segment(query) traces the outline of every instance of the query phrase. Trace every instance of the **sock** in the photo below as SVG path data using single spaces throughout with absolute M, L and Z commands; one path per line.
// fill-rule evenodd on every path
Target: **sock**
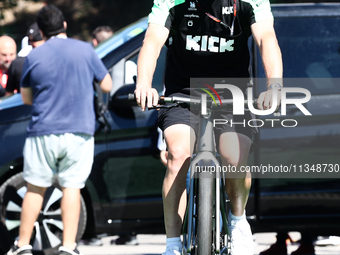
M 243 214 L 244 215 L 239 216 L 235 216 L 231 213 L 231 209 L 229 212 L 228 219 L 228 220 L 230 223 L 233 219 L 233 221 L 237 221 L 241 220 L 245 218 L 245 210 Z
M 181 238 L 179 237 L 175 237 L 171 238 L 167 238 L 166 241 L 166 246 L 167 248 L 175 246 L 177 246 L 179 249 L 180 252 L 182 249 L 182 245 Z

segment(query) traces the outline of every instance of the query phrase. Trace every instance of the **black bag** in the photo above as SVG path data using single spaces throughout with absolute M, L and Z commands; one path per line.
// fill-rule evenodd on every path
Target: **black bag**
M 100 85 L 96 82 L 94 80 L 93 84 L 94 90 L 94 105 L 95 115 L 96 119 L 99 124 L 99 126 L 96 130 L 96 135 L 102 128 L 106 132 L 110 131 L 111 130 L 111 126 L 107 118 L 109 114 L 107 107 L 103 100 L 103 94 L 101 90 Z

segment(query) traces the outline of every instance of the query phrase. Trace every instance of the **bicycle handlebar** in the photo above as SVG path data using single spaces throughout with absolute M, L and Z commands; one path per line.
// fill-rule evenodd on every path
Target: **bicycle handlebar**
M 136 99 L 135 94 L 129 93 L 128 96 L 128 101 L 133 102 L 131 101 L 136 101 Z
M 153 109 L 168 108 L 179 106 L 180 107 L 199 107 L 201 104 L 201 99 L 192 98 L 175 96 L 171 97 L 160 96 L 158 103 L 159 105 L 148 108 L 149 110 Z M 225 108 L 233 105 L 233 99 L 221 99 L 221 103 L 220 101 L 213 102 L 215 101 L 209 100 L 207 102 L 212 108 L 219 107 Z M 135 101 L 136 99 L 135 94 L 128 94 L 128 100 L 131 101 Z M 254 99 L 253 98 L 252 103 L 256 107 L 257 101 L 258 100 Z M 244 104 L 246 105 L 248 104 L 248 100 L 244 100 Z M 170 103 L 169 105 L 165 105 L 166 103 Z

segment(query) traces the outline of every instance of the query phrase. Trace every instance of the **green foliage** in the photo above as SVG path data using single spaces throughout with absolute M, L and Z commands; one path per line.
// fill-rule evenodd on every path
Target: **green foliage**
M 17 5 L 17 0 L 0 0 L 0 6 L 1 10 L 2 10 L 14 7 Z
M 154 0 L 75 0 L 71 1 L 67 0 L 49 0 L 48 3 L 53 4 L 61 8 L 68 23 L 68 32 L 69 36 L 73 36 L 83 40 L 87 40 L 90 39 L 91 33 L 97 26 L 104 25 L 111 26 L 115 31 L 145 16 L 150 12 Z
M 68 25 L 67 33 L 69 37 L 71 37 L 86 41 L 90 41 L 92 32 L 97 26 L 104 25 L 110 26 L 116 31 L 125 26 L 143 17 L 148 15 L 153 4 L 153 0 L 43 0 L 21 0 L 29 3 L 40 2 L 44 2 L 58 6 L 63 12 Z M 25 36 L 27 28 L 36 20 L 36 14 L 23 9 L 24 10 L 13 12 L 16 19 L 14 23 L 5 25 L 0 27 L 0 35 L 5 33 L 13 37 L 19 45 L 22 38 Z M 20 0 L 0 0 L 0 20 L 4 10 L 14 8 Z M 324 2 L 320 0 L 270 0 L 271 3 Z M 327 0 L 327 2 L 335 2 L 339 0 Z
M 92 32 L 97 26 L 104 25 L 110 26 L 116 31 L 125 26 L 143 17 L 148 15 L 153 4 L 153 0 L 71 0 L 46 0 L 44 2 L 58 6 L 63 12 L 68 26 L 67 32 L 69 37 L 71 37 L 86 41 L 90 41 Z M 3 26 L 0 30 L 0 35 L 6 33 L 10 35 L 19 43 L 26 33 L 27 28 L 36 20 L 36 13 L 30 13 L 24 10 L 23 11 L 14 13 L 16 20 L 14 23 Z M 19 0 L 0 0 L 0 7 L 6 3 L 6 8 L 13 8 Z M 42 2 L 42 0 L 24 0 L 27 2 Z

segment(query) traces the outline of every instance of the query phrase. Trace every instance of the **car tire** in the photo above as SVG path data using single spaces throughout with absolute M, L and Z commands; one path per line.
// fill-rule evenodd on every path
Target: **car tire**
M 61 212 L 60 203 L 62 195 L 61 187 L 56 180 L 51 187 L 47 188 L 44 198 L 43 205 L 39 216 L 36 222 L 35 222 L 30 244 L 34 247 L 32 248 L 39 253 L 48 254 L 56 254 L 58 248 L 62 243 L 63 225 L 61 219 Z M 11 242 L 10 244 L 4 244 L 8 249 L 18 236 L 20 223 L 21 205 L 27 190 L 25 181 L 22 173 L 18 173 L 10 178 L 0 186 L 0 205 L 1 219 L 0 223 L 2 232 L 7 232 L 6 235 Z M 79 241 L 85 230 L 87 217 L 87 214 L 85 202 L 81 195 L 81 210 L 76 241 Z M 2 236 L 5 233 L 1 233 Z

